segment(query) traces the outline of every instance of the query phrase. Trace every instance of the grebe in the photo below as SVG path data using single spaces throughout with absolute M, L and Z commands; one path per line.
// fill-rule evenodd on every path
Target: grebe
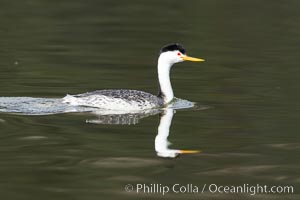
M 160 51 L 157 68 L 158 72 L 159 88 L 159 92 L 157 96 L 146 92 L 134 90 L 121 89 L 119 90 L 99 90 L 76 95 L 68 95 L 63 98 L 63 102 L 73 105 L 80 106 L 96 107 L 96 108 L 116 110 L 142 110 L 154 108 L 158 108 L 163 107 L 171 103 L 174 98 L 174 95 L 170 80 L 170 70 L 173 64 L 185 61 L 204 61 L 203 59 L 191 57 L 187 56 L 184 48 L 179 44 L 175 43 L 164 46 Z

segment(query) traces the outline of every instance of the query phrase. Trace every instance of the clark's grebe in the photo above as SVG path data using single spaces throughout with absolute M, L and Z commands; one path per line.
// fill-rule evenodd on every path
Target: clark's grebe
M 205 61 L 202 59 L 187 56 L 184 48 L 179 44 L 175 43 L 164 46 L 161 50 L 159 55 L 157 68 L 158 72 L 158 77 L 160 89 L 158 95 L 156 96 L 146 92 L 134 90 L 121 89 L 119 90 L 99 90 L 76 95 L 68 95 L 63 98 L 63 102 L 78 106 L 82 106 L 95 107 L 103 109 L 124 110 L 143 110 L 147 109 L 163 107 L 171 103 L 174 98 L 174 95 L 170 80 L 170 70 L 173 64 L 184 61 Z

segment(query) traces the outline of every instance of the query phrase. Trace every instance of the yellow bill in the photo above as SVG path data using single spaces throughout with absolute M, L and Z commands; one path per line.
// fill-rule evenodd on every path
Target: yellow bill
M 181 56 L 182 59 L 186 61 L 190 61 L 197 62 L 206 61 L 203 59 L 198 58 L 187 56 Z
M 183 154 L 194 154 L 199 153 L 202 151 L 196 150 L 180 150 L 180 153 Z

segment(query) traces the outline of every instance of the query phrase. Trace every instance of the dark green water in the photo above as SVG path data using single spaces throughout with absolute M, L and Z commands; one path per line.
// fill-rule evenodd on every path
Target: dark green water
M 0 96 L 61 97 L 68 93 L 73 94 L 107 88 L 128 88 L 157 93 L 156 61 L 160 47 L 171 42 L 181 42 L 190 55 L 207 59 L 205 63 L 180 63 L 172 69 L 172 82 L 176 96 L 196 102 L 211 109 L 177 111 L 173 119 L 169 140 L 173 143 L 172 148 L 201 149 L 201 154 L 183 155 L 175 159 L 164 159 L 157 156 L 153 147 L 159 121 L 157 115 L 142 119 L 138 125 L 128 126 L 86 124 L 85 120 L 91 118 L 91 114 L 64 114 L 45 116 L 22 116 L 0 113 L 0 199 L 165 199 L 299 199 L 300 178 L 299 139 L 300 63 L 299 59 L 300 45 L 300 1 L 293 0 L 281 1 L 248 1 L 222 0 L 184 1 L 94 1 L 48 1 L 27 0 L 23 1 L 0 1 Z M 272 186 L 293 185 L 295 194 L 213 194 L 207 191 L 202 194 L 138 194 L 124 191 L 125 185 L 137 183 L 171 185 L 178 183 L 199 185 L 210 184 L 227 185 L 258 184 Z

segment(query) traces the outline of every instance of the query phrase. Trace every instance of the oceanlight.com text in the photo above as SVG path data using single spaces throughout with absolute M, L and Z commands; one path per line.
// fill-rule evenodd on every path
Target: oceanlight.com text
M 251 195 L 262 194 L 294 194 L 294 187 L 286 185 L 285 186 L 277 185 L 270 186 L 266 185 L 256 184 L 252 185 L 248 184 L 236 185 L 229 185 L 207 184 L 200 185 L 190 184 L 181 184 L 177 183 L 172 185 L 167 185 L 154 183 L 148 184 L 140 183 L 135 184 L 127 184 L 124 188 L 126 192 L 131 192 L 139 194 L 143 193 L 144 194 L 159 194 L 164 195 L 169 193 L 188 194 L 188 193 L 193 194 L 200 194 L 205 192 L 215 194 L 247 194 Z

